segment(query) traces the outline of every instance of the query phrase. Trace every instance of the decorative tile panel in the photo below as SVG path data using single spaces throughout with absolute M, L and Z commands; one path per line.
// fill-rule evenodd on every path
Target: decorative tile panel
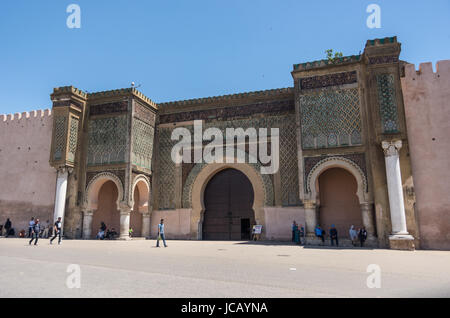
M 347 72 L 331 74 L 304 78 L 299 79 L 300 87 L 303 90 L 322 88 L 347 84 L 357 83 L 357 71 L 350 71 L 352 72 Z
M 361 134 L 361 123 L 360 104 L 358 88 L 350 88 L 352 89 L 333 90 L 331 89 L 323 90 L 299 96 L 300 101 L 302 144 L 303 149 L 330 148 L 349 145 L 349 140 L 351 140 L 351 145 L 361 145 L 362 141 Z
M 121 116 L 91 119 L 89 123 L 89 135 L 88 158 L 88 165 L 103 165 L 121 163 L 125 162 L 128 127 L 127 118 L 126 114 Z
M 156 114 L 152 111 L 140 103 L 139 102 L 135 102 L 135 114 L 134 116 L 139 119 L 143 122 L 152 126 L 156 125 L 155 124 Z
M 175 164 L 171 158 L 171 154 L 172 148 L 175 143 L 171 139 L 172 128 L 159 128 L 158 131 L 159 151 L 158 170 L 158 181 L 159 203 L 159 209 L 175 209 Z
M 397 63 L 399 60 L 398 56 L 394 55 L 392 56 L 381 56 L 369 57 L 369 64 L 373 65 L 374 64 L 388 64 Z
M 292 112 L 295 110 L 295 106 L 293 98 L 288 100 L 281 100 L 265 102 L 261 102 L 256 104 L 245 105 L 239 106 L 214 109 L 185 112 L 162 115 L 159 118 L 159 124 L 167 123 L 188 121 L 197 120 L 208 120 L 213 118 L 218 120 L 225 119 L 229 119 L 237 117 L 245 117 L 257 114 L 281 113 Z
M 154 127 L 140 120 L 135 118 L 133 121 L 133 141 L 132 139 L 133 151 L 131 157 L 132 164 L 145 169 L 151 170 L 151 165 L 153 153 Z
M 270 134 L 270 128 L 279 128 L 280 136 L 280 171 L 282 204 L 287 206 L 298 204 L 298 174 L 296 126 L 295 121 L 295 116 L 268 116 L 257 118 L 248 118 L 229 121 L 216 121 L 206 122 L 203 128 L 206 129 L 211 127 L 215 127 L 221 130 L 224 136 L 226 128 L 242 128 L 245 130 L 251 127 L 257 128 L 267 128 Z M 191 197 L 191 189 L 197 175 L 206 164 L 197 164 L 193 167 L 185 167 L 190 169 L 189 173 L 183 186 L 183 207 L 187 208 L 191 207 L 192 198 Z M 274 197 L 273 182 L 270 175 L 261 175 L 265 190 L 265 206 L 273 206 L 274 202 Z M 261 163 L 251 164 L 259 174 L 260 173 Z M 193 126 L 186 127 L 193 133 Z
M 76 161 L 75 160 L 75 156 L 77 148 L 78 135 L 79 125 L 79 119 L 74 117 L 71 117 L 70 121 L 69 138 L 68 157 L 67 159 L 72 162 Z
M 64 116 L 57 116 L 54 121 L 55 125 L 54 134 L 54 151 L 53 158 L 55 161 L 63 159 L 63 157 L 65 150 L 66 146 L 67 128 L 67 123 L 66 125 L 67 118 Z
M 397 107 L 395 86 L 394 77 L 392 74 L 381 74 L 376 77 L 377 84 L 378 98 L 380 110 L 380 114 L 382 129 L 383 133 L 396 133 L 399 131 L 398 122 L 398 112 Z
M 119 113 L 123 113 L 128 111 L 128 102 L 129 101 L 125 100 L 124 101 L 95 105 L 90 106 L 90 113 L 89 111 L 90 116 L 100 115 L 111 114 Z

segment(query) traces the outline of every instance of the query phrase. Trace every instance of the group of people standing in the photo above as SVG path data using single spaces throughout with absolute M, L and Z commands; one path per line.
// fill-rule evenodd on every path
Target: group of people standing
M 354 225 L 351 225 L 349 232 L 349 236 L 351 240 L 353 246 L 357 245 L 359 240 L 359 244 L 362 248 L 367 238 L 367 232 L 365 227 L 355 229 Z M 298 225 L 294 219 L 292 226 L 292 242 L 295 242 L 297 244 L 305 244 L 305 240 L 306 236 L 305 234 L 305 230 L 302 224 Z M 334 224 L 333 224 L 329 230 L 329 234 L 330 240 L 332 247 L 336 242 L 336 246 L 339 246 L 338 232 Z M 320 225 L 317 225 L 315 229 L 315 236 L 321 239 L 322 243 L 325 243 L 326 231 L 322 229 Z
M 305 244 L 306 239 L 305 238 L 305 230 L 302 224 L 298 225 L 295 220 L 294 222 L 293 220 L 292 229 L 292 242 L 294 242 L 297 244 L 301 245 Z

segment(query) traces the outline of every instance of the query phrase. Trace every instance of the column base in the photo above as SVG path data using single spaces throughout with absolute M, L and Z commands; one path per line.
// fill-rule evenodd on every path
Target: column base
M 404 235 L 397 234 L 399 235 L 391 235 L 389 238 L 390 245 L 390 249 L 399 250 L 406 250 L 413 251 L 415 250 L 414 237 L 408 234 Z
M 131 237 L 127 236 L 122 236 L 120 237 L 116 240 L 127 241 L 131 241 L 132 239 Z

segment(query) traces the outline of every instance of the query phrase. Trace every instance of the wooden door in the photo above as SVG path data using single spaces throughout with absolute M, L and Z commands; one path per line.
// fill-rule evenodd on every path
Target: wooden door
M 219 172 L 211 179 L 206 188 L 204 193 L 205 211 L 203 225 L 203 240 L 237 240 L 248 239 L 248 233 L 251 226 L 255 224 L 254 213 L 252 208 L 254 199 L 253 187 L 247 177 L 240 171 L 233 169 L 227 169 Z

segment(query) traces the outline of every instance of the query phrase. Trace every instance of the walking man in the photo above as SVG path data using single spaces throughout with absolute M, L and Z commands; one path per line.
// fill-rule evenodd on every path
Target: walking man
M 165 220 L 161 219 L 161 223 L 159 224 L 158 225 L 158 230 L 157 243 L 157 247 L 159 247 L 159 243 L 160 239 L 162 239 L 164 244 L 164 247 L 167 247 L 165 239 L 164 228 L 164 221 Z
M 29 222 L 28 235 L 29 239 L 32 235 L 33 228 L 35 224 L 34 218 L 33 216 Z
M 53 241 L 58 235 L 58 244 L 61 244 L 61 232 L 62 226 L 61 217 L 58 217 L 58 218 L 54 225 L 54 235 L 52 239 L 51 238 L 50 243 L 51 245 Z
M 31 245 L 33 241 L 34 239 L 35 241 L 34 245 L 37 245 L 39 236 L 41 229 L 40 222 L 39 224 L 39 219 L 36 219 L 36 220 L 34 223 L 31 233 L 32 237 L 30 241 L 29 240 L 29 245 Z

